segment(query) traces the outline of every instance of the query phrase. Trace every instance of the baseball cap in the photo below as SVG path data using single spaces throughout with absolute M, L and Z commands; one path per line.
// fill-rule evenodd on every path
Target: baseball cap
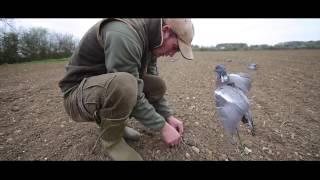
M 185 59 L 191 60 L 195 57 L 193 55 L 191 43 L 193 39 L 194 33 L 194 27 L 191 21 L 191 19 L 183 19 L 177 18 L 179 19 L 165 19 L 165 23 L 171 27 L 173 31 L 177 34 L 178 39 L 178 43 L 180 51 L 182 55 Z

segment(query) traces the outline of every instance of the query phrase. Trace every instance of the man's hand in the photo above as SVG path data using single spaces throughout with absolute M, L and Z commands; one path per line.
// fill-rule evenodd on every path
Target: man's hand
M 165 123 L 164 127 L 161 130 L 161 132 L 162 138 L 165 143 L 171 147 L 175 145 L 178 145 L 179 144 L 181 140 L 181 136 L 180 135 L 177 131 L 176 129 L 166 122 Z
M 179 132 L 180 136 L 182 136 L 183 132 L 183 125 L 182 121 L 181 121 L 177 119 L 173 116 L 171 116 L 167 118 L 167 122 Z

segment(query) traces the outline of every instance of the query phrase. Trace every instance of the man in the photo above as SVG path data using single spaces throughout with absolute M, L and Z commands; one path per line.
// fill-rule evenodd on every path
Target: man
M 170 146 L 174 146 L 180 143 L 183 132 L 183 123 L 172 115 L 171 111 L 164 96 L 166 90 L 166 86 L 163 80 L 158 76 L 157 65 L 157 58 L 161 56 L 173 56 L 176 52 L 180 51 L 183 57 L 187 59 L 193 59 L 191 44 L 194 34 L 193 24 L 190 19 L 104 19 L 96 24 L 84 35 L 66 67 L 66 76 L 58 83 L 64 95 L 64 105 L 67 113 L 74 120 L 79 122 L 94 121 L 99 125 L 101 132 L 101 141 L 105 152 L 114 160 L 142 160 L 142 157 L 123 140 L 137 140 L 140 136 L 139 132 L 126 126 L 126 122 L 131 116 L 139 121 L 145 126 L 151 129 L 160 131 L 163 141 Z

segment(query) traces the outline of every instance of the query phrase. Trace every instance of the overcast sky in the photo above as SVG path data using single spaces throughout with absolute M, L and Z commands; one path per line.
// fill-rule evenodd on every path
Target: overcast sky
M 214 46 L 220 43 L 247 43 L 248 45 L 257 44 L 266 44 L 273 45 L 280 42 L 291 41 L 301 41 L 320 40 L 320 18 L 309 19 L 305 18 L 295 19 L 264 19 L 260 18 L 252 19 L 244 19 L 218 18 L 216 19 L 192 19 L 195 29 L 195 35 L 192 44 L 203 46 Z M 51 31 L 65 33 L 73 34 L 76 38 L 80 39 L 89 28 L 100 19 L 83 19 L 15 19 L 14 22 L 16 27 L 44 27 Z

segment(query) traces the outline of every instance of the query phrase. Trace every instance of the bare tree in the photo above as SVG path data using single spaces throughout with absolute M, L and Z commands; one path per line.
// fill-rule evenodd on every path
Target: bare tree
M 4 33 L 2 40 L 2 49 L 1 53 L 0 64 L 5 63 L 15 63 L 19 61 L 18 52 L 18 42 L 19 44 L 18 38 L 18 34 L 14 32 L 7 32 L 9 33 Z
M 14 19 L 0 18 L 0 32 L 13 31 L 15 32 L 16 30 L 14 26 Z
M 70 56 L 75 49 L 77 43 L 71 34 L 50 33 L 47 29 L 40 27 L 35 27 L 27 29 L 21 28 L 18 30 L 15 29 L 13 19 L 0 18 L 0 64 L 7 63 L 12 63 L 28 61 L 33 60 L 38 60 L 52 58 L 62 58 Z
M 31 28 L 31 29 L 23 31 L 21 35 L 20 42 L 20 46 L 21 52 L 26 59 L 33 59 L 35 60 L 48 58 L 47 57 L 49 51 L 48 44 L 49 44 L 48 39 L 48 30 L 44 28 Z

